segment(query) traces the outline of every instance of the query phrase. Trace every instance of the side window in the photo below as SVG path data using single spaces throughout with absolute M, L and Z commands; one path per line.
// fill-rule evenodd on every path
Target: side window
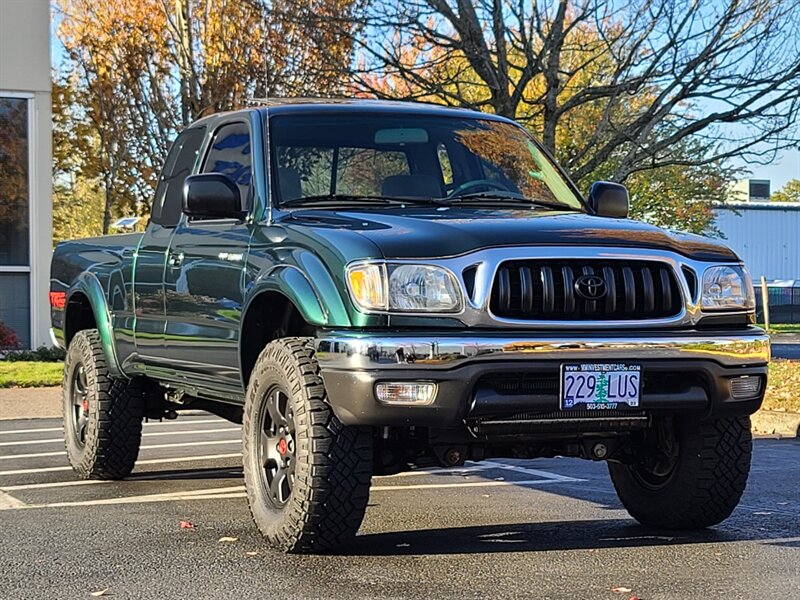
M 185 130 L 177 137 L 169 152 L 158 183 L 152 210 L 151 221 L 166 227 L 174 227 L 178 222 L 182 213 L 183 182 L 191 172 L 197 159 L 197 155 L 204 138 L 205 127 L 198 127 Z
M 252 162 L 252 152 L 249 129 L 246 123 L 238 122 L 224 125 L 216 131 L 202 171 L 220 173 L 225 174 L 238 185 L 244 206 L 250 206 Z

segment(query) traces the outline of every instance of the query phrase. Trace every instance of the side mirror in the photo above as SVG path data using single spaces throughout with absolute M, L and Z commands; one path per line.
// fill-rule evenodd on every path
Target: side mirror
M 228 176 L 220 173 L 203 173 L 188 176 L 185 180 L 183 191 L 183 212 L 190 217 L 223 219 L 228 218 L 242 219 L 245 215 L 242 206 L 239 188 Z
M 628 216 L 629 206 L 629 197 L 628 192 L 625 186 L 617 183 L 604 181 L 595 181 L 590 187 L 588 197 L 589 204 L 598 216 L 617 218 L 624 218 Z

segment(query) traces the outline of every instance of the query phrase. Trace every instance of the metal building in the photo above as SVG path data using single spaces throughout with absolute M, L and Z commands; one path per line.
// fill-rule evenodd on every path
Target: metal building
M 800 285 L 800 203 L 765 202 L 761 203 L 749 202 L 745 203 L 732 203 L 716 207 L 716 225 L 725 237 L 725 242 L 741 256 L 756 282 L 763 276 L 769 281 L 796 281 L 795 285 Z

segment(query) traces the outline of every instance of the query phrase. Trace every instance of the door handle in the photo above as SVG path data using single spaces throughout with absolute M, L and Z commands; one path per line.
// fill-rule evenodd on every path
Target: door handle
M 168 262 L 168 266 L 171 268 L 179 268 L 182 264 L 184 257 L 183 251 L 179 253 L 174 253 L 169 255 Z

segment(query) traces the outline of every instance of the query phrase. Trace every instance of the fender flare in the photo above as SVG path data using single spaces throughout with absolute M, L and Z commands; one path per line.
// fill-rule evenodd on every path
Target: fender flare
M 265 292 L 277 292 L 286 297 L 296 308 L 301 315 L 309 324 L 322 327 L 331 325 L 346 326 L 350 325 L 350 318 L 339 292 L 327 271 L 322 264 L 316 265 L 307 260 L 303 266 L 306 271 L 292 265 L 280 265 L 266 272 L 256 280 L 250 289 L 243 309 L 242 318 L 243 323 L 253 300 Z
M 69 307 L 70 301 L 75 293 L 79 292 L 86 296 L 89 301 L 101 340 L 102 347 L 110 373 L 113 377 L 122 378 L 126 377 L 121 369 L 117 358 L 110 312 L 109 313 L 105 292 L 99 280 L 93 273 L 84 271 L 77 278 L 67 293 L 66 306 Z M 68 312 L 65 316 L 64 326 L 66 331 Z

